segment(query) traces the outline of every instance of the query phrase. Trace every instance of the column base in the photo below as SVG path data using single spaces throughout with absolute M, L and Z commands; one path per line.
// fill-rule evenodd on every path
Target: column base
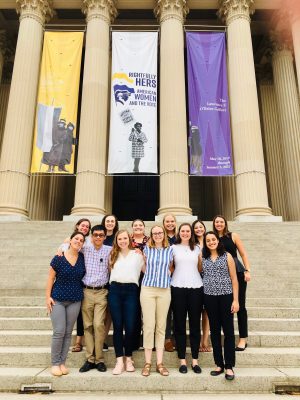
M 82 215 L 76 214 L 73 214 L 69 215 L 64 215 L 63 217 L 63 221 L 66 222 L 72 222 L 76 223 L 79 220 L 83 218 L 86 218 L 90 220 L 92 222 L 90 223 L 100 224 L 105 214 L 96 214 L 90 215 L 86 214 Z
M 5 222 L 25 222 L 30 220 L 29 217 L 24 216 L 20 215 L 15 215 L 11 214 L 13 215 L 0 215 L 0 223 Z
M 240 222 L 283 222 L 283 220 L 282 216 L 266 215 L 237 215 L 234 220 Z
M 93 216 L 97 216 L 101 215 L 103 216 L 106 214 L 105 210 L 96 205 L 90 205 L 86 204 L 88 205 L 74 206 L 71 211 L 71 215 L 77 216 L 81 217 L 83 215 L 84 217 Z
M 158 216 L 161 215 L 172 214 L 176 216 L 191 216 L 192 214 L 192 209 L 188 207 L 181 206 L 175 205 L 170 205 L 168 206 L 159 208 L 158 211 Z
M 198 217 L 193 215 L 177 215 L 177 214 L 173 212 L 169 214 L 173 214 L 176 218 L 176 220 L 179 224 L 184 223 L 188 223 L 192 224 Z M 164 215 L 166 215 L 169 213 L 165 213 L 165 214 L 156 215 L 155 218 L 155 222 L 162 223 Z

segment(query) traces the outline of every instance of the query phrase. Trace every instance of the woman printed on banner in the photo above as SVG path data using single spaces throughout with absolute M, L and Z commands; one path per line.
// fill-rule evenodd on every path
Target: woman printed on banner
M 134 160 L 134 167 L 133 172 L 138 173 L 139 171 L 139 166 L 141 158 L 145 157 L 144 150 L 144 145 L 148 140 L 144 132 L 142 132 L 142 123 L 138 122 L 136 122 L 133 127 L 130 134 L 129 139 L 132 143 L 132 157 Z

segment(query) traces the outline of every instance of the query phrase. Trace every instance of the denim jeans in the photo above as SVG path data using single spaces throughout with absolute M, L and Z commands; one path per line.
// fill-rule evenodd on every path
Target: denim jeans
M 139 304 L 139 289 L 137 285 L 133 283 L 124 283 L 112 282 L 109 289 L 108 302 L 113 323 L 113 340 L 116 357 L 126 356 L 128 357 L 132 356 L 132 352 L 135 344 L 135 336 L 137 320 L 137 312 Z M 125 332 L 125 336 L 123 339 L 123 329 Z

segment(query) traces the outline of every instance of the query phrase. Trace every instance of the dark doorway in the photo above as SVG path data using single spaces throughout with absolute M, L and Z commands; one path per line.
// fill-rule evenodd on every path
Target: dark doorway
M 126 221 L 140 218 L 146 221 L 153 221 L 159 207 L 159 176 L 115 176 L 113 184 L 113 212 L 118 218 L 120 220 Z

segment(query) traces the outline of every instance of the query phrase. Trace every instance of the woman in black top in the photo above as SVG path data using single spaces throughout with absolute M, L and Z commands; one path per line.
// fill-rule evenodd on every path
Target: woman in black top
M 237 266 L 237 249 L 241 257 L 245 268 L 245 271 L 240 271 L 237 267 L 237 276 L 239 284 L 239 312 L 237 312 L 239 333 L 239 342 L 236 347 L 236 351 L 243 351 L 247 348 L 248 326 L 248 318 L 245 304 L 246 302 L 246 294 L 247 282 L 251 280 L 249 260 L 242 241 L 237 233 L 229 232 L 227 220 L 221 215 L 216 215 L 213 220 L 213 229 L 220 239 L 220 241 L 224 246 L 227 252 L 231 254 Z

